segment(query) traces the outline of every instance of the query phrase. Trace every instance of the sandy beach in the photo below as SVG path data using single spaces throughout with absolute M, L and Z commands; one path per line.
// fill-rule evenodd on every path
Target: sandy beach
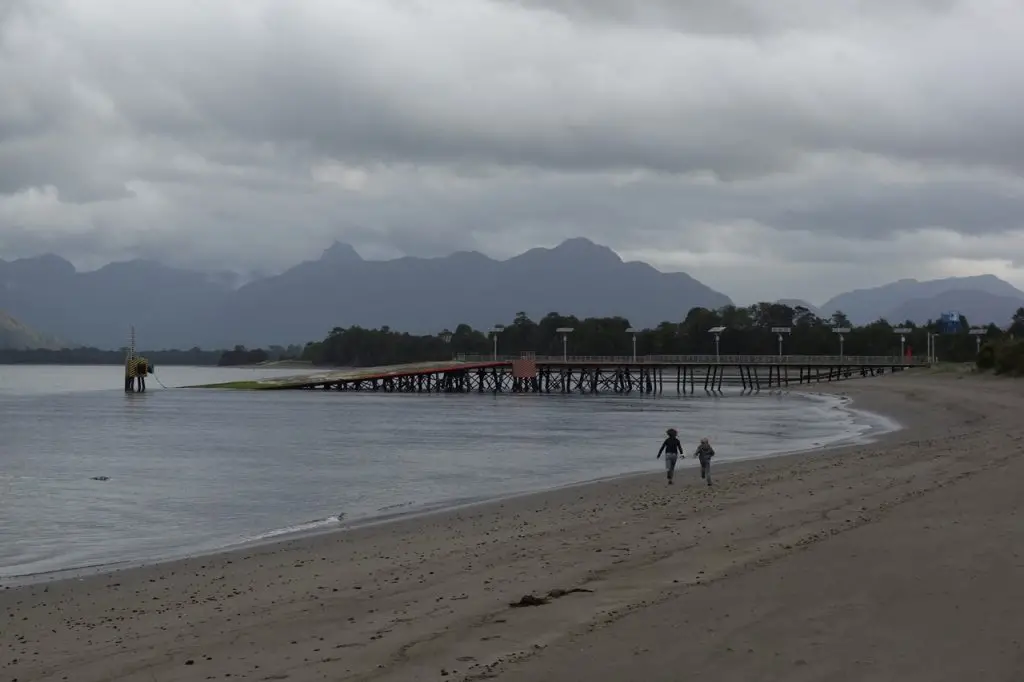
M 906 428 L 871 445 L 718 466 L 713 490 L 702 485 L 692 458 L 673 487 L 667 486 L 654 457 L 661 434 L 651 434 L 651 473 L 258 548 L 93 576 L 1 590 L 0 680 L 140 681 L 245 680 L 499 680 L 503 682 L 728 680 L 1012 680 L 1024 679 L 1024 496 L 1024 383 L 966 375 L 909 373 L 821 386 L 854 398 L 855 406 L 893 417 Z M 547 603 L 513 608 L 527 594 Z M 688 443 L 715 434 L 679 434 Z

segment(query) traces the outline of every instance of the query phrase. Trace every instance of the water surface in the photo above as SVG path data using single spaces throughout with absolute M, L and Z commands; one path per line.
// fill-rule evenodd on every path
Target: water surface
M 685 445 L 694 447 L 701 436 L 711 436 L 719 462 L 824 446 L 860 437 L 890 423 L 844 409 L 839 399 L 779 394 L 676 397 L 525 395 L 411 395 L 312 391 L 252 392 L 176 388 L 185 385 L 297 373 L 295 369 L 278 370 L 160 367 L 146 394 L 124 394 L 119 367 L 0 366 L 0 578 L 82 567 L 168 558 L 340 523 L 337 516 L 351 520 L 524 492 L 658 468 L 654 457 L 666 427 L 676 426 Z

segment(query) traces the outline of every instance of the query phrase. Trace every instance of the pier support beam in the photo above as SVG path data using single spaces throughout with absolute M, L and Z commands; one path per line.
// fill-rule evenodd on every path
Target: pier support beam
M 704 390 L 708 393 L 723 391 L 723 387 L 752 393 L 786 387 L 793 381 L 799 384 L 837 381 L 857 377 L 875 376 L 886 372 L 902 371 L 905 367 L 835 364 L 835 360 L 826 357 L 821 364 L 743 362 L 726 365 L 718 362 L 700 363 L 591 363 L 579 362 L 538 364 L 532 376 L 514 375 L 512 366 L 462 367 L 446 367 L 428 371 L 411 369 L 408 374 L 392 372 L 359 378 L 336 378 L 288 387 L 345 391 L 373 391 L 391 393 L 526 393 L 631 394 L 635 392 L 645 396 L 665 395 L 666 372 L 675 371 L 676 395 L 694 394 L 699 370 L 704 374 Z M 145 392 L 145 378 L 139 369 L 136 373 L 126 371 L 125 392 Z M 767 367 L 766 377 L 761 375 L 761 365 Z M 672 377 L 670 373 L 667 378 L 671 390 Z M 794 369 L 795 376 L 789 377 L 789 369 Z

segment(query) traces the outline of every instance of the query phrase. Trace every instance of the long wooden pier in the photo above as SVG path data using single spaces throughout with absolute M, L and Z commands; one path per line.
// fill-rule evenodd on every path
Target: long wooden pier
M 458 356 L 451 361 L 334 371 L 208 386 L 212 387 L 284 390 L 288 389 L 420 393 L 542 393 L 693 394 L 700 390 L 708 392 L 720 391 L 725 387 L 737 387 L 749 392 L 875 375 L 928 366 L 927 359 L 892 356 L 708 356 L 704 355 L 594 356 L 524 356 L 517 357 Z

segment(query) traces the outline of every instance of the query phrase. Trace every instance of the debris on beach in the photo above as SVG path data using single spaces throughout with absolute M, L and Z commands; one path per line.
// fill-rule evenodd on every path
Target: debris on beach
M 557 588 L 548 592 L 548 598 L 555 599 L 574 593 L 592 593 L 593 590 L 582 588 L 574 588 L 566 590 Z
M 551 600 L 560 598 L 569 594 L 576 593 L 591 593 L 593 590 L 582 588 L 563 589 L 557 588 L 549 591 L 546 596 L 540 597 L 530 594 L 524 595 L 519 601 L 508 604 L 514 608 L 533 606 L 538 606 L 550 603 Z
M 509 606 L 516 608 L 518 607 L 535 606 L 543 605 L 549 603 L 549 599 L 528 594 L 522 597 L 519 601 L 510 603 Z

